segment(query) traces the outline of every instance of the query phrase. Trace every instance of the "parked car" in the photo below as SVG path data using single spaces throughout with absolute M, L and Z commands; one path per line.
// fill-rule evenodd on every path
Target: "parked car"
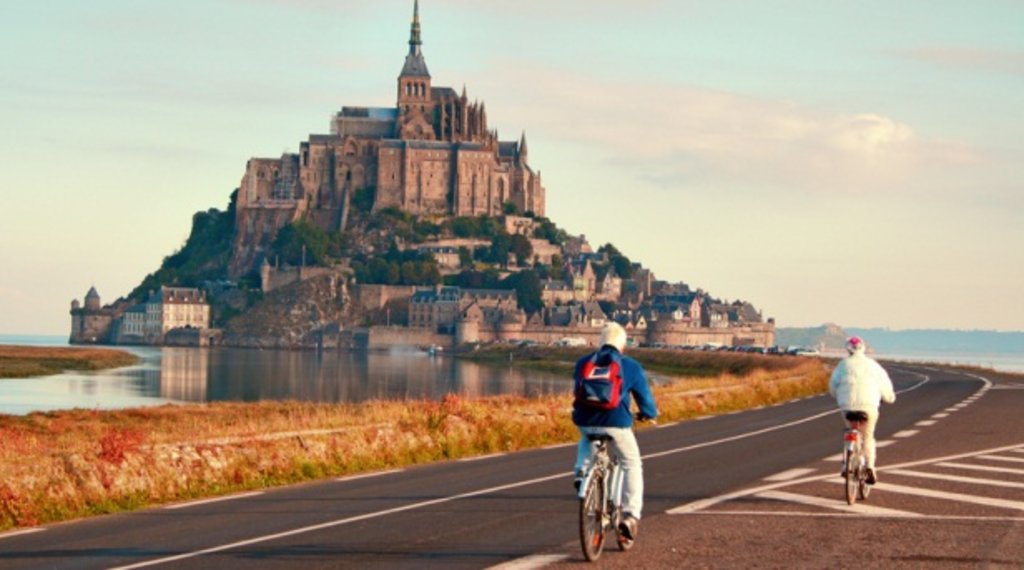
M 820 354 L 818 350 L 812 348 L 804 347 L 790 347 L 786 354 L 801 356 L 816 356 Z

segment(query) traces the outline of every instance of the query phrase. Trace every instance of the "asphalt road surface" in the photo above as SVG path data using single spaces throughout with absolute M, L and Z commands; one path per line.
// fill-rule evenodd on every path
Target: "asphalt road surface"
M 646 504 L 638 542 L 628 554 L 608 549 L 598 563 L 605 567 L 651 568 L 752 567 L 770 568 L 901 567 L 1021 567 L 1024 559 L 1024 378 L 985 372 L 973 373 L 914 365 L 887 365 L 899 392 L 897 404 L 883 407 L 877 432 L 880 482 L 867 501 L 846 505 L 838 476 L 842 423 L 830 397 L 820 396 L 751 411 L 650 428 L 638 434 L 645 460 Z M 510 568 L 567 567 L 584 563 L 578 542 L 577 503 L 570 481 L 575 447 L 565 446 L 326 481 L 0 534 L 0 568 Z

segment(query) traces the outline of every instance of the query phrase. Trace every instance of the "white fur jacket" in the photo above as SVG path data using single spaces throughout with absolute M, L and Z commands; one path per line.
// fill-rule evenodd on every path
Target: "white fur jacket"
M 838 363 L 831 376 L 829 387 L 830 394 L 835 398 L 840 409 L 877 412 L 882 400 L 888 403 L 894 403 L 896 398 L 892 382 L 885 369 L 874 360 L 867 357 L 861 349 Z

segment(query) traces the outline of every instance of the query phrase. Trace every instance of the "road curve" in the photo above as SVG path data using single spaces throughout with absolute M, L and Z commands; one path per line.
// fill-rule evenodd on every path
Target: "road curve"
M 1024 428 L 1018 410 L 1024 409 L 1024 382 L 1018 377 L 983 375 L 912 365 L 889 365 L 900 395 L 896 405 L 884 407 L 878 439 L 895 443 L 878 449 L 882 483 L 861 511 L 843 512 L 830 502 L 840 497 L 836 462 L 827 460 L 838 451 L 841 425 L 830 398 L 819 396 L 765 408 L 643 430 L 639 435 L 647 483 L 645 515 L 637 547 L 629 553 L 607 552 L 600 562 L 605 566 L 653 567 L 714 566 L 834 566 L 846 556 L 865 557 L 863 536 L 875 537 L 882 546 L 868 553 L 868 559 L 888 566 L 974 562 L 997 565 L 1024 563 L 1024 512 L 1013 507 L 1023 501 L 1024 462 Z M 44 527 L 0 535 L 0 568 L 333 568 L 337 567 L 418 568 L 561 567 L 582 562 L 577 539 L 576 500 L 571 487 L 572 445 L 320 482 Z

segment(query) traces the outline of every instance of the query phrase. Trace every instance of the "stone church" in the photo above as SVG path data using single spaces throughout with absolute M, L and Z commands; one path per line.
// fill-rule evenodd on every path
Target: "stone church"
M 496 131 L 488 128 L 486 105 L 468 100 L 464 86 L 461 94 L 448 87 L 433 86 L 423 53 L 418 1 L 415 2 L 407 55 L 397 82 L 396 107 L 344 107 L 332 118 L 329 135 L 312 135 L 300 145 L 299 154 L 286 154 L 278 158 L 254 158 L 249 160 L 237 197 L 237 229 L 230 269 L 233 278 L 249 272 L 261 261 L 264 249 L 274 238 L 279 228 L 302 218 L 325 230 L 345 230 L 355 193 L 373 192 L 373 211 L 392 207 L 416 215 L 439 217 L 501 214 L 505 204 L 513 204 L 518 211 L 545 215 L 545 193 L 540 174 L 529 168 L 525 133 L 518 141 L 500 141 Z

